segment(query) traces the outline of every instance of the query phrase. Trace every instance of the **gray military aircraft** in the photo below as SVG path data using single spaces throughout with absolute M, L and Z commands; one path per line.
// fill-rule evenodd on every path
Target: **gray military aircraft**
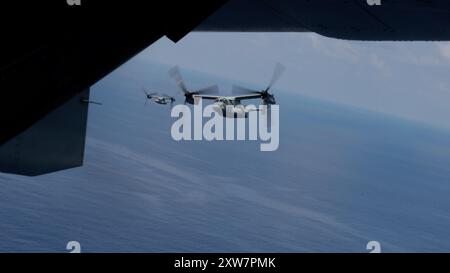
M 166 105 L 169 104 L 172 106 L 172 105 L 175 100 L 175 98 L 171 96 L 164 94 L 159 95 L 158 93 L 149 93 L 144 89 L 142 89 L 142 90 L 146 96 L 146 101 L 150 100 L 158 104 Z
M 224 116 L 227 117 L 247 118 L 250 111 L 258 111 L 268 109 L 266 108 L 257 108 L 253 105 L 248 106 L 241 103 L 243 100 L 256 99 L 262 99 L 262 104 L 270 107 L 270 105 L 276 104 L 275 96 L 271 93 L 269 91 L 282 75 L 286 68 L 281 64 L 277 62 L 272 77 L 267 87 L 261 90 L 256 90 L 238 86 L 233 86 L 233 95 L 231 96 L 204 94 L 194 94 L 192 99 L 200 98 L 208 100 L 214 100 L 214 110 Z M 232 107 L 226 107 L 228 106 L 234 106 Z

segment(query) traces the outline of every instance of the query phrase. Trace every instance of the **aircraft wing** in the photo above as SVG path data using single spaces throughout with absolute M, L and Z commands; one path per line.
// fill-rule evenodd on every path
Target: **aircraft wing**
M 250 99 L 256 99 L 261 98 L 261 95 L 259 94 L 250 94 L 246 95 L 241 95 L 229 97 L 232 98 L 235 100 L 240 101 Z
M 207 100 L 216 100 L 222 98 L 223 98 L 227 99 L 231 101 L 235 101 L 239 102 L 243 100 L 258 99 L 262 98 L 260 94 L 238 95 L 240 96 L 230 96 L 212 95 L 204 95 L 198 94 L 200 95 L 195 95 L 192 97 L 197 98 L 201 98 Z
M 224 96 L 218 95 L 214 95 L 200 94 L 196 94 L 192 96 L 195 98 L 200 98 L 210 100 L 215 100 L 221 98 L 225 97 Z
M 287 32 L 314 32 L 326 36 L 340 39 L 381 41 L 420 40 L 424 41 L 437 40 L 450 40 L 450 27 L 448 23 L 450 16 L 450 1 L 446 0 L 356 0 L 349 1 L 339 0 L 278 0 L 274 1 L 264 0 L 231 0 L 195 29 L 201 31 L 216 31 Z
M 261 98 L 261 95 L 259 94 L 253 94 L 243 95 L 233 96 L 215 95 L 207 95 L 200 94 L 192 96 L 195 98 L 200 98 L 210 100 L 215 100 L 221 98 L 225 98 L 229 100 L 235 100 L 239 101 L 249 99 L 254 99 Z
M 82 1 L 80 6 L 70 6 L 67 1 L 61 1 L 4 1 L 0 10 L 0 22 L 2 27 L 2 46 L 0 50 L 0 171 L 14 174 L 35 175 L 81 166 L 84 152 L 85 126 L 87 119 L 87 104 L 81 103 L 79 97 L 92 85 L 138 53 L 165 35 L 176 42 L 192 30 L 223 4 L 227 0 L 189 1 L 176 1 L 175 8 L 173 1 L 158 0 L 150 1 L 134 1 L 106 0 Z

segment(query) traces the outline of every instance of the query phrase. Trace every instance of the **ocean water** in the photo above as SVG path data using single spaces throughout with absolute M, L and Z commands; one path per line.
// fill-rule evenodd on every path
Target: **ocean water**
M 368 241 L 379 240 L 383 252 L 450 252 L 450 132 L 389 116 L 309 98 L 286 92 L 277 91 L 277 100 L 280 105 L 280 148 L 274 152 L 259 152 L 259 142 L 175 142 L 170 135 L 171 120 L 169 107 L 145 103 L 140 88 L 146 85 L 170 94 L 178 91 L 166 76 L 167 67 L 156 64 L 143 72 L 125 67 L 114 72 L 92 88 L 93 99 L 104 104 L 90 107 L 84 167 L 31 178 L 0 173 L 0 252 L 66 252 L 67 241 L 79 241 L 83 252 L 364 252 Z M 219 80 L 187 71 L 190 86 L 197 87 Z M 232 84 L 221 79 L 221 87 Z M 177 102 L 183 102 L 178 95 Z

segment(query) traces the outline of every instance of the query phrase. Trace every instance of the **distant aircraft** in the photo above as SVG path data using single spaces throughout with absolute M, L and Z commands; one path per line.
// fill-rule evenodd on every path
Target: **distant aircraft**
M 247 106 L 240 103 L 244 100 L 261 98 L 263 105 L 269 106 L 277 103 L 273 94 L 269 93 L 269 91 L 275 83 L 281 76 L 285 70 L 285 68 L 282 64 L 278 63 L 275 67 L 272 78 L 269 84 L 265 89 L 259 90 L 255 90 L 238 86 L 233 86 L 233 96 L 206 94 L 209 91 L 213 90 L 217 91 L 217 85 L 214 89 L 208 88 L 194 92 L 189 92 L 187 91 L 183 82 L 179 71 L 177 67 L 171 69 L 170 74 L 176 76 L 177 82 L 180 87 L 185 93 L 188 102 L 194 105 L 195 99 L 200 98 L 210 100 L 214 100 L 214 110 L 225 117 L 231 117 L 244 118 L 248 117 L 248 113 L 252 111 L 259 111 L 265 108 L 257 108 L 253 106 Z M 231 106 L 233 107 L 226 107 Z
M 160 95 L 157 93 L 149 93 L 144 89 L 142 89 L 142 90 L 146 96 L 147 99 L 152 101 L 158 104 L 166 105 L 169 104 L 172 106 L 172 105 L 175 100 L 176 99 L 171 96 L 169 96 L 165 94 Z

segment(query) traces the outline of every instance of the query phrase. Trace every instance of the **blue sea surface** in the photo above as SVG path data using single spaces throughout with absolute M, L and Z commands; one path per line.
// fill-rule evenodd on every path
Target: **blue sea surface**
M 156 64 L 144 71 L 121 68 L 92 87 L 92 98 L 104 104 L 90 107 L 84 167 L 31 178 L 0 173 L 0 252 L 64 252 L 68 241 L 79 241 L 83 252 L 366 252 L 366 243 L 373 240 L 379 241 L 383 252 L 450 252 L 450 135 L 447 131 L 385 115 L 296 95 L 293 89 L 291 93 L 275 90 L 280 108 L 280 146 L 276 152 L 260 152 L 258 141 L 223 142 L 189 141 L 176 142 L 171 138 L 170 128 L 174 120 L 170 116 L 170 107 L 150 103 L 145 105 L 141 87 L 151 87 L 158 91 L 174 94 L 179 91 L 167 76 L 167 67 Z M 208 76 L 185 71 L 190 86 L 199 87 L 217 81 Z M 222 79 L 220 83 L 225 91 L 232 83 Z M 176 103 L 183 103 L 179 95 Z

